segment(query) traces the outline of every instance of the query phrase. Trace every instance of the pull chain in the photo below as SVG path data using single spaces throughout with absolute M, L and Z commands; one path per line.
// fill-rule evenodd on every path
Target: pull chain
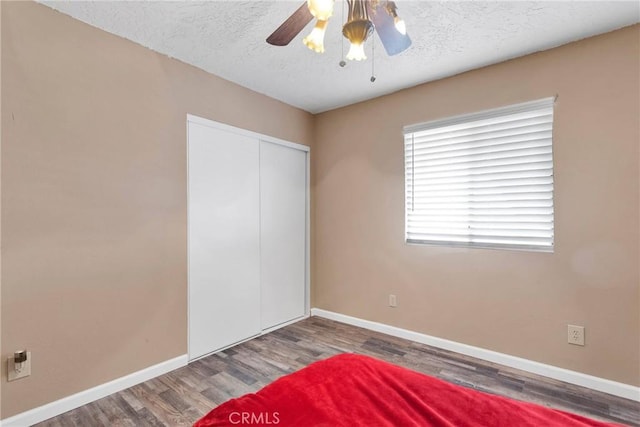
M 342 51 L 341 56 L 341 60 L 339 63 L 340 67 L 344 67 L 346 66 L 346 62 L 344 59 L 344 38 L 345 37 L 341 36 L 341 49 Z M 344 17 L 345 13 L 345 6 L 346 0 L 342 0 L 342 24 L 344 27 L 345 21 Z
M 372 74 L 370 79 L 371 83 L 374 83 L 376 79 L 375 74 L 375 40 L 373 37 L 371 41 L 372 49 L 372 55 L 371 59 L 372 71 L 371 75 Z

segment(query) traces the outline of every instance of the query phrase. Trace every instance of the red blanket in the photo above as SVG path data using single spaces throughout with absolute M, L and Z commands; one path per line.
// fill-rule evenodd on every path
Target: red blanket
M 544 426 L 601 426 L 612 425 L 537 405 L 485 393 L 455 385 L 432 377 L 369 357 L 352 354 L 344 354 L 314 363 L 299 371 L 276 380 L 256 393 L 233 399 L 217 407 L 196 423 L 195 427 L 214 426 L 245 425 L 310 427 L 315 426 L 393 426 L 449 426 L 453 427 L 476 426 L 506 427 L 525 426 L 539 427 Z

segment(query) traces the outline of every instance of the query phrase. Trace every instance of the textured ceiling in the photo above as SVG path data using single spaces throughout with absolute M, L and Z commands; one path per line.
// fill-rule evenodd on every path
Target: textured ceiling
M 265 38 L 303 3 L 299 1 L 240 1 L 176 2 L 154 1 L 45 1 L 41 3 L 89 24 L 131 40 L 156 51 L 181 60 L 228 80 L 313 113 L 320 112 L 368 99 L 426 82 L 627 26 L 640 21 L 640 1 L 508 1 L 419 1 L 397 0 L 400 15 L 405 19 L 413 44 L 406 52 L 388 58 L 379 40 L 374 36 L 376 82 L 370 83 L 372 42 L 367 42 L 368 61 L 350 63 L 344 68 L 339 67 L 343 43 L 340 30 L 342 20 L 343 0 L 337 0 L 334 17 L 328 24 L 324 54 L 317 54 L 307 49 L 301 41 L 313 26 L 312 22 L 286 48 L 266 45 Z

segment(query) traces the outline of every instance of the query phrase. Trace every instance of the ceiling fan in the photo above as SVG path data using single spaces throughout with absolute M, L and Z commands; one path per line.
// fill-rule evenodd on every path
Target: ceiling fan
M 346 58 L 350 60 L 365 60 L 364 43 L 375 29 L 388 55 L 392 56 L 401 53 L 411 45 L 411 41 L 406 32 L 406 27 L 404 21 L 398 17 L 396 2 L 389 0 L 346 0 L 348 7 L 348 18 L 342 29 L 343 36 L 350 41 L 351 45 Z M 290 43 L 315 16 L 317 20 L 316 25 L 310 34 L 303 39 L 304 44 L 316 52 L 324 52 L 324 35 L 328 20 L 333 14 L 334 0 L 307 0 L 266 39 L 267 43 L 277 46 L 284 46 Z

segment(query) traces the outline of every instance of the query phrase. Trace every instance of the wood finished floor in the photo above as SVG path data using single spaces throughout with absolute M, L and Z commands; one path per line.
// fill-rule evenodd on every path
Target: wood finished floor
M 256 391 L 277 378 L 300 369 L 313 362 L 340 353 L 351 352 L 369 355 L 464 386 L 579 414 L 600 420 L 640 426 L 640 403 L 598 392 L 409 341 L 316 317 L 312 317 L 216 354 L 199 360 L 187 366 L 63 414 L 39 424 L 44 427 L 89 426 L 177 426 L 190 425 L 214 407 L 231 398 Z

